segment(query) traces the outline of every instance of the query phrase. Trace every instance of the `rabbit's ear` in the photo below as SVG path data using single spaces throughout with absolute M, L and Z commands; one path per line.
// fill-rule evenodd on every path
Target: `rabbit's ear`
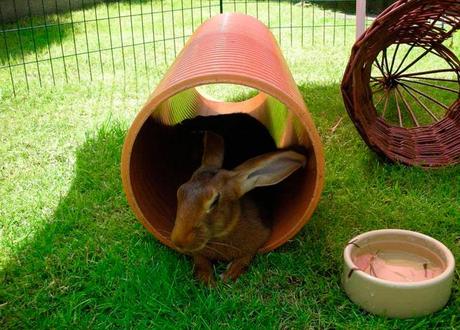
M 219 135 L 209 131 L 206 131 L 204 135 L 204 146 L 202 160 L 202 166 L 213 167 L 221 168 L 223 163 L 224 157 L 224 142 L 223 138 Z
M 279 151 L 270 153 L 255 157 L 245 162 L 234 169 L 236 173 L 236 183 L 239 187 L 240 196 L 257 187 L 274 185 L 282 181 L 294 172 L 301 167 L 305 166 L 306 161 L 306 157 L 294 151 Z

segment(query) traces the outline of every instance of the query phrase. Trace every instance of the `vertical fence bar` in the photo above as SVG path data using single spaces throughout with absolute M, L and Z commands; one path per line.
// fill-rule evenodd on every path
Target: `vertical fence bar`
M 271 26 L 270 17 L 270 1 L 267 1 L 267 8 L 268 24 L 268 28 L 272 27 Z
M 126 71 L 126 67 L 124 51 L 124 45 L 122 29 L 121 16 L 120 2 L 117 2 L 118 14 L 119 23 L 120 35 L 121 47 L 123 66 L 123 72 L 125 76 Z
M 164 8 L 163 1 L 160 1 L 161 8 L 162 26 L 163 44 L 164 55 L 164 59 L 165 65 L 167 62 L 167 53 L 166 49 L 165 24 Z
M 185 27 L 184 10 L 184 4 L 183 0 L 181 0 L 181 11 L 182 27 L 182 35 L 183 45 L 185 45 Z
M 60 15 L 58 14 L 56 15 L 57 19 L 57 24 L 59 37 L 59 41 L 61 50 L 61 53 L 63 61 L 63 65 L 65 76 L 66 83 L 68 83 L 68 78 L 67 67 L 65 57 L 66 57 L 63 46 L 63 40 L 61 28 Z M 57 0 L 55 0 L 55 7 L 56 13 L 59 13 L 58 7 Z
M 278 25 L 279 23 L 278 29 L 279 39 L 278 41 L 280 45 L 282 44 L 281 31 L 281 0 L 278 0 Z
M 221 15 L 223 12 L 223 0 L 219 0 L 219 6 Z M 192 11 L 193 13 L 193 10 Z
M 74 50 L 75 57 L 77 70 L 78 78 L 79 81 L 81 81 L 81 77 L 80 72 L 78 54 L 76 44 L 75 30 L 73 16 L 73 12 L 71 4 L 71 0 L 68 0 L 69 11 L 70 13 L 71 26 L 73 38 Z M 42 0 L 42 4 L 43 2 L 43 0 Z
M 170 5 L 171 3 L 171 9 L 172 27 L 173 39 L 174 57 L 177 55 L 176 40 L 175 26 L 174 9 L 174 5 L 173 0 L 171 0 Z
M 137 66 L 136 52 L 135 39 L 133 25 L 132 5 L 131 0 L 128 1 L 129 9 L 130 25 L 132 42 L 133 56 L 134 64 L 135 74 L 136 92 L 138 87 L 137 84 L 137 71 L 138 73 Z
M 290 7 L 290 44 L 292 48 L 293 42 L 293 2 L 291 1 L 289 1 Z
M 47 42 L 47 46 L 49 57 L 51 71 L 53 83 L 54 87 L 56 85 L 55 78 L 54 68 L 53 63 L 51 51 L 50 41 L 49 37 L 49 33 L 47 21 L 47 16 L 45 13 L 44 0 L 41 0 L 42 9 L 43 13 L 43 18 L 45 30 L 46 38 Z
M 40 68 L 38 58 L 36 41 L 35 34 L 35 28 L 33 24 L 32 12 L 31 11 L 30 0 L 27 0 L 28 12 L 29 14 L 30 26 L 32 37 L 36 63 L 39 82 L 40 87 L 42 87 L 42 82 Z
M 100 39 L 99 28 L 99 21 L 97 13 L 97 5 L 95 1 L 96 0 L 93 0 L 93 4 L 95 17 L 96 30 L 99 54 L 100 64 L 102 79 L 104 79 L 104 73 L 102 55 L 102 51 Z
M 86 45 L 88 64 L 89 72 L 91 81 L 93 80 L 92 69 L 91 61 L 90 56 L 89 42 L 88 35 L 87 26 L 86 21 L 87 23 L 86 16 L 86 12 L 84 4 L 84 1 L 82 0 L 81 2 L 83 17 L 83 22 L 85 34 L 86 41 Z
M 6 56 L 7 58 L 7 63 L 8 65 L 10 78 L 13 90 L 13 95 L 16 96 L 16 91 L 13 77 L 12 68 L 11 64 L 9 51 L 5 28 L 4 23 L 3 14 L 0 5 L 0 18 L 2 33 L 5 45 Z
M 324 7 L 323 9 L 323 45 L 325 44 L 326 40 L 326 12 Z
M 19 20 L 17 12 L 16 2 L 17 1 L 13 0 L 13 6 L 16 22 L 16 26 L 18 34 L 19 44 L 21 52 L 21 56 L 23 64 L 24 74 L 26 82 L 27 90 L 28 92 L 29 90 L 29 86 L 27 70 L 25 62 L 24 50 L 21 35 L 21 29 L 19 24 Z
M 337 14 L 336 16 L 337 12 L 337 2 L 335 2 L 334 5 L 333 24 L 333 45 L 335 45 L 336 35 L 336 30 Z
M 154 54 L 154 60 L 155 66 L 157 63 L 157 58 L 156 47 L 155 32 L 154 15 L 153 0 L 150 0 L 151 17 L 152 23 L 152 39 Z
M 190 0 L 191 15 L 192 25 L 192 34 L 195 29 L 194 26 L 194 13 L 193 0 Z M 223 9 L 222 8 L 224 7 L 221 7 L 222 11 L 220 12 L 223 13 Z M 221 6 L 223 6 L 222 4 L 222 0 L 220 0 L 221 2 Z
M 200 0 L 200 25 L 203 21 L 203 7 L 202 0 Z
M 147 83 L 149 87 L 150 85 L 149 77 L 148 72 L 147 63 L 146 44 L 145 38 L 144 23 L 144 19 L 143 2 L 140 2 L 141 21 L 141 28 L 143 45 L 144 63 L 145 72 L 147 77 Z
M 112 74 L 115 75 L 115 64 L 113 48 L 113 44 L 111 26 L 111 18 L 109 10 L 108 2 L 106 2 L 106 8 L 108 25 L 109 35 L 110 48 L 112 61 Z
M 312 8 L 312 45 L 314 45 L 315 35 L 315 31 L 314 33 L 315 27 L 315 6 L 313 3 Z
M 303 2 L 301 2 L 301 45 L 303 48 L 304 44 L 304 8 L 305 6 Z
M 358 39 L 364 32 L 366 28 L 366 0 L 356 0 L 356 39 Z

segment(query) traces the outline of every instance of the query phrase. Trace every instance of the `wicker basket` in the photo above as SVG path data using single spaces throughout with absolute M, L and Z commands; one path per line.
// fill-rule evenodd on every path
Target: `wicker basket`
M 425 167 L 436 167 L 460 163 L 460 61 L 449 48 L 453 41 L 453 33 L 460 28 L 460 0 L 400 0 L 381 13 L 355 44 L 342 83 L 342 92 L 346 108 L 357 129 L 370 148 L 392 161 Z

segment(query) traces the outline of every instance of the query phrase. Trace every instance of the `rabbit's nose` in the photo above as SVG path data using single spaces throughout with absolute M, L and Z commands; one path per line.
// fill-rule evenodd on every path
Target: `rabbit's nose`
M 186 234 L 176 233 L 175 234 L 174 230 L 171 236 L 171 239 L 177 248 L 181 250 L 187 250 L 187 247 L 189 247 L 194 244 L 195 235 L 192 231 Z

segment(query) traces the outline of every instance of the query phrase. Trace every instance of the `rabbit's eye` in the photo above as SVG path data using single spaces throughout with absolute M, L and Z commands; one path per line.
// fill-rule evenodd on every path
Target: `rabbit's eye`
M 210 206 L 209 209 L 210 210 L 214 209 L 218 204 L 220 199 L 220 193 L 218 193 L 215 197 Z

